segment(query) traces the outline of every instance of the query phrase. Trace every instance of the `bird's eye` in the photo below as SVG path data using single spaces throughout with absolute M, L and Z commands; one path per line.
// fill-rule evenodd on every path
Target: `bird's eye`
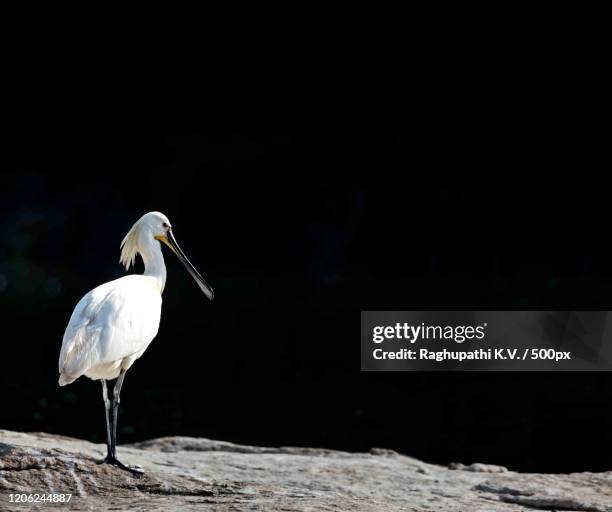
M 164 228 L 168 228 L 170 227 L 166 222 L 162 222 L 164 223 L 162 224 Z

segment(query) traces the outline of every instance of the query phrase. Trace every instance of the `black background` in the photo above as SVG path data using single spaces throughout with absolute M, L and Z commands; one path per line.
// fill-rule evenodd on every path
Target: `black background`
M 609 238 L 610 200 L 597 151 L 604 138 L 599 127 L 552 93 L 446 94 L 441 90 L 427 98 L 413 93 L 406 105 L 379 103 L 376 98 L 346 98 L 341 107 L 329 96 L 291 110 L 302 98 L 272 106 L 259 98 L 242 98 L 243 104 L 258 107 L 245 112 L 233 100 L 211 95 L 211 106 L 202 111 L 180 105 L 162 113 L 153 96 L 134 109 L 132 97 L 44 98 L 13 103 L 14 116 L 4 122 L 0 162 L 5 171 L 0 196 L 0 303 L 2 319 L 1 428 L 51 432 L 103 442 L 105 429 L 99 385 L 83 378 L 68 387 L 58 388 L 57 361 L 64 328 L 77 301 L 87 290 L 124 274 L 119 264 L 119 243 L 129 228 L 145 212 L 156 209 L 168 215 L 184 251 L 216 290 L 215 302 L 209 303 L 173 256 L 165 251 L 168 274 L 159 335 L 125 377 L 118 434 L 121 443 L 166 435 L 193 435 L 261 445 L 309 445 L 351 450 L 385 447 L 432 462 L 489 462 L 529 471 L 610 470 L 612 438 L 612 378 L 609 373 L 361 373 L 359 367 L 360 310 L 461 309 L 609 309 L 612 305 Z

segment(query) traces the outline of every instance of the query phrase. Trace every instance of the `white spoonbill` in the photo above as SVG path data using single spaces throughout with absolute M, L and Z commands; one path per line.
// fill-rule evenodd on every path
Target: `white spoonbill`
M 208 298 L 213 299 L 213 290 L 193 266 L 177 244 L 170 222 L 166 216 L 158 212 L 150 212 L 141 217 L 133 226 L 122 241 L 120 262 L 128 269 L 133 265 L 137 254 L 141 255 L 145 268 L 144 275 L 129 275 L 101 285 L 87 293 L 76 306 L 65 331 L 59 361 L 59 386 L 67 385 L 83 375 L 93 380 L 101 380 L 106 414 L 107 442 L 107 457 L 101 462 L 112 464 L 122 469 L 136 472 L 140 470 L 123 465 L 116 457 L 116 441 L 117 415 L 121 389 L 126 372 L 136 360 L 142 355 L 158 332 L 161 312 L 162 294 L 166 280 L 166 271 L 160 243 L 166 244 L 177 256 Z M 117 378 L 110 401 L 108 397 L 106 381 Z

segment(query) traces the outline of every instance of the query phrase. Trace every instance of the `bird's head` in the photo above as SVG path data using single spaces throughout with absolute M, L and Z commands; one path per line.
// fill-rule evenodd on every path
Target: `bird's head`
M 179 259 L 204 293 L 211 301 L 214 297 L 214 291 L 191 263 L 187 257 L 180 248 L 176 240 L 172 231 L 172 226 L 167 216 L 159 212 L 149 212 L 141 217 L 133 226 L 122 241 L 121 248 L 122 249 L 120 262 L 128 269 L 134 264 L 135 258 L 137 253 L 141 253 L 141 248 L 146 244 L 156 240 L 164 244 L 170 248 Z

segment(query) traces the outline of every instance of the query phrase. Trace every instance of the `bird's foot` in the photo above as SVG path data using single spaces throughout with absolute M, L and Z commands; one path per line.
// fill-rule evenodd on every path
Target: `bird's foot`
M 140 466 L 128 466 L 124 464 L 114 457 L 107 455 L 104 460 L 101 461 L 97 464 L 109 464 L 117 467 L 122 470 L 130 472 L 136 475 L 142 475 L 145 473 Z

